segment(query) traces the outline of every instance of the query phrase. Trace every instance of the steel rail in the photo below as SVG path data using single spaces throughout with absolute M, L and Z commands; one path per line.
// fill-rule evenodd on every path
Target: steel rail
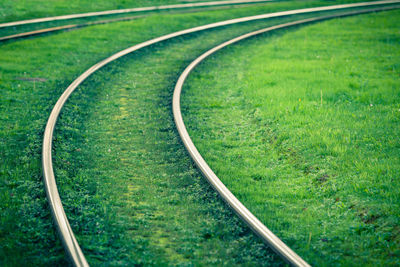
M 52 143 L 54 131 L 57 120 L 62 108 L 70 96 L 77 87 L 92 74 L 100 68 L 121 57 L 145 47 L 147 47 L 156 43 L 176 37 L 208 29 L 245 22 L 275 17 L 281 17 L 291 15 L 333 10 L 337 10 L 356 7 L 363 7 L 399 3 L 400 0 L 390 0 L 386 1 L 380 1 L 319 7 L 295 10 L 279 12 L 241 18 L 218 22 L 179 31 L 149 40 L 145 42 L 135 45 L 119 52 L 103 60 L 92 66 L 71 83 L 57 101 L 50 114 L 44 133 L 42 149 L 42 157 L 43 179 L 48 200 L 55 224 L 58 231 L 64 247 L 72 262 L 76 266 L 89 266 L 84 256 L 71 228 L 64 210 L 62 204 L 57 187 L 52 162 Z
M 251 37 L 276 30 L 330 19 L 335 18 L 355 15 L 372 12 L 388 10 L 400 7 L 399 5 L 394 7 L 379 8 L 357 11 L 334 15 L 306 19 L 278 25 L 248 33 L 223 43 L 207 51 L 195 60 L 183 71 L 176 84 L 173 96 L 173 102 L 172 107 L 175 123 L 181 139 L 189 154 L 204 176 L 227 204 L 235 211 L 238 216 L 242 218 L 255 233 L 268 245 L 288 263 L 295 266 L 311 266 L 299 256 L 284 243 L 249 211 L 231 192 L 221 181 L 205 161 L 195 146 L 188 133 L 182 117 L 180 102 L 180 97 L 184 83 L 191 71 L 206 58 L 220 50 L 230 45 Z
M 0 24 L 0 28 L 38 23 L 54 21 L 63 20 L 75 19 L 80 18 L 93 17 L 119 14 L 141 12 L 162 10 L 187 8 L 198 7 L 216 6 L 223 5 L 234 5 L 251 3 L 255 3 L 270 2 L 274 0 L 229 0 L 227 1 L 222 1 L 202 2 L 196 3 L 178 4 L 157 6 L 143 7 L 132 8 L 92 12 L 85 13 L 64 15 L 49 17 L 33 19 L 2 23 Z

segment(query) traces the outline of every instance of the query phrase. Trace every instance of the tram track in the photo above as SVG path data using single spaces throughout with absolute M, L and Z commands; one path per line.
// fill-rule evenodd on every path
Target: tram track
M 67 89 L 60 98 L 54 107 L 47 124 L 43 141 L 43 167 L 46 190 L 52 211 L 55 220 L 65 247 L 75 265 L 80 266 L 86 266 L 88 265 L 70 227 L 64 211 L 62 205 L 57 189 L 53 170 L 51 154 L 52 142 L 52 138 L 56 121 L 61 110 L 68 98 L 72 93 L 86 78 L 105 65 L 123 56 L 140 49 L 162 41 L 186 34 L 222 26 L 243 22 L 274 17 L 322 11 L 337 9 L 343 9 L 351 7 L 363 7 L 374 6 L 382 4 L 391 4 L 400 2 L 398 1 L 382 1 L 377 2 L 353 4 L 297 10 L 298 11 L 289 11 L 242 18 L 210 24 L 181 31 L 159 37 L 131 47 L 120 52 L 104 60 L 93 66 L 76 79 Z M 307 266 L 306 263 L 296 262 L 286 259 L 290 263 L 301 266 Z M 359 13 L 378 11 L 380 8 L 368 9 L 370 10 L 359 11 Z M 286 27 L 297 25 L 300 23 L 293 22 L 286 24 Z M 278 26 L 269 28 L 269 30 L 283 28 Z M 310 19 L 302 23 L 309 23 L 314 20 Z M 266 31 L 261 30 L 258 34 Z M 353 16 L 357 12 L 352 12 Z M 322 19 L 328 19 L 327 16 Z M 336 16 L 344 16 L 337 14 Z M 250 35 L 244 38 L 252 36 Z

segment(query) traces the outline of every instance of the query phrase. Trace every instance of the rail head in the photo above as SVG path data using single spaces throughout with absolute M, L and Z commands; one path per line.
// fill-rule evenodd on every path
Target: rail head
M 89 266 L 70 226 L 59 195 L 54 174 L 52 160 L 52 143 L 53 135 L 58 116 L 69 97 L 78 86 L 92 74 L 109 63 L 117 59 L 140 49 L 168 39 L 213 28 L 245 22 L 276 17 L 280 17 L 298 14 L 302 14 L 322 11 L 337 10 L 356 7 L 384 5 L 387 4 L 400 3 L 400 0 L 388 0 L 384 1 L 379 1 L 340 5 L 311 8 L 279 12 L 228 20 L 196 27 L 161 36 L 133 46 L 119 52 L 97 63 L 83 73 L 75 80 L 71 83 L 58 100 L 52 110 L 46 126 L 43 139 L 42 152 L 43 179 L 48 200 L 53 217 L 65 249 L 71 260 L 75 266 Z M 260 222 L 249 212 L 242 214 L 260 228 L 266 227 Z M 265 230 L 270 238 L 281 242 L 271 233 Z M 216 183 L 215 186 L 223 190 L 223 184 Z M 212 175 L 212 170 L 203 169 Z M 231 194 L 228 189 L 227 195 Z M 242 205 L 238 203 L 238 208 Z

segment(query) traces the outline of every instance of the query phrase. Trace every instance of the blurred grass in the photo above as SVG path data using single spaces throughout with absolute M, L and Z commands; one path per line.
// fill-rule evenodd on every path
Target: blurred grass
M 234 194 L 273 231 L 314 266 L 395 266 L 400 264 L 399 208 L 400 140 L 399 70 L 400 54 L 399 10 L 330 21 L 294 30 L 283 31 L 258 37 L 227 48 L 202 63 L 188 79 L 182 98 L 184 119 L 195 144 L 210 166 Z

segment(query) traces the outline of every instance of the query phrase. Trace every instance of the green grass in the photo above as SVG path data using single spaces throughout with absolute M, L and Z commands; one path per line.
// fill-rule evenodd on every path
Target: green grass
M 183 92 L 183 107 L 184 119 L 194 143 L 215 172 L 240 200 L 273 231 L 314 266 L 394 266 L 400 264 L 400 186 L 399 182 L 400 168 L 400 92 L 400 53 L 399 10 L 334 20 L 309 26 L 257 37 L 225 49 L 202 63 L 189 78 Z
M 107 68 L 74 94 L 58 124 L 55 142 L 55 169 L 63 201 L 72 226 L 91 265 L 115 265 L 141 263 L 150 265 L 161 264 L 221 264 L 223 258 L 228 263 L 242 265 L 280 263 L 218 199 L 191 164 L 179 143 L 173 129 L 169 103 L 173 83 L 187 64 L 206 49 L 233 36 L 259 27 L 293 19 L 287 18 L 266 22 L 249 23 L 231 30 L 227 28 L 179 39 L 141 52 L 135 57 L 128 57 Z M 42 266 L 67 265 L 65 255 L 54 229 L 44 192 L 40 164 L 42 135 L 50 110 L 65 88 L 82 72 L 104 58 L 131 45 L 174 31 L 230 18 L 301 7 L 324 5 L 323 0 L 310 2 L 280 3 L 270 5 L 192 14 L 168 15 L 156 15 L 134 21 L 89 27 L 84 29 L 2 44 L 0 59 L 0 214 L 0 266 L 37 265 Z M 143 130 L 110 132 L 121 124 L 124 129 L 141 122 Z M 136 116 L 118 120 L 121 106 L 132 114 L 138 112 Z M 121 168 L 119 155 L 126 157 L 128 167 Z M 149 66 L 157 68 L 157 72 L 152 71 Z M 144 90 L 150 90 L 148 98 Z M 147 104 L 151 109 L 143 109 Z M 155 227 L 155 232 L 148 229 Z
M 125 220 L 133 214 L 127 214 L 126 208 L 136 203 L 136 198 L 126 201 L 129 195 L 122 195 L 108 184 L 117 184 L 126 177 L 130 177 L 133 170 L 144 172 L 157 178 L 160 173 L 167 174 L 168 179 L 181 175 L 184 182 L 168 181 L 163 185 L 154 184 L 147 193 L 148 198 L 155 186 L 166 187 L 171 191 L 176 184 L 181 184 L 171 195 L 172 202 L 177 201 L 186 213 L 186 219 L 193 214 L 200 214 L 199 224 L 190 231 L 186 231 L 193 223 L 178 220 L 169 209 L 163 211 L 168 219 L 175 244 L 185 240 L 186 247 L 173 248 L 189 250 L 171 253 L 183 256 L 197 250 L 192 258 L 180 258 L 180 261 L 202 262 L 207 260 L 219 262 L 223 258 L 232 263 L 261 262 L 269 263 L 271 256 L 255 237 L 231 214 L 193 169 L 171 130 L 170 106 L 165 106 L 157 123 L 165 126 L 158 131 L 167 132 L 173 147 L 166 151 L 151 151 L 153 156 L 165 160 L 160 165 L 166 167 L 165 158 L 169 155 L 177 160 L 181 159 L 174 168 L 161 171 L 155 162 L 143 171 L 141 165 L 122 170 L 116 165 L 111 165 L 113 158 L 119 154 L 105 153 L 106 158 L 99 158 L 97 147 L 110 141 L 108 132 L 97 138 L 101 144 L 89 143 L 86 130 L 85 121 L 96 127 L 97 120 L 91 121 L 89 115 L 93 113 L 96 102 L 90 101 L 92 97 L 102 103 L 114 89 L 118 93 L 121 88 L 111 89 L 116 79 L 111 79 L 109 73 L 101 73 L 93 82 L 93 87 L 76 94 L 74 105 L 67 104 L 67 109 L 77 112 L 63 114 L 57 127 L 55 159 L 55 169 L 61 193 L 71 224 L 92 264 L 97 265 L 117 264 L 118 259 L 125 263 L 143 262 L 149 264 L 174 262 L 175 258 L 168 260 L 169 251 L 166 247 L 171 245 L 164 240 L 165 245 L 152 244 L 162 233 L 145 230 L 145 235 L 132 242 L 137 231 L 152 224 L 153 212 L 166 206 L 148 199 L 141 207 L 147 215 L 142 218 Z M 65 265 L 66 261 L 63 249 L 54 230 L 43 188 L 41 169 L 41 153 L 42 135 L 50 110 L 65 88 L 81 73 L 94 64 L 108 56 L 129 46 L 170 32 L 237 16 L 251 15 L 258 11 L 255 7 L 238 10 L 176 15 L 153 16 L 135 21 L 96 26 L 79 30 L 5 44 L 1 46 L 0 61 L 0 159 L 0 213 L 0 266 L 28 265 Z M 210 32 L 211 35 L 194 35 L 188 39 L 186 58 L 175 58 L 184 54 L 178 48 L 185 38 L 174 41 L 174 52 L 156 53 L 153 62 L 163 76 L 164 87 L 158 84 L 157 90 L 171 89 L 174 81 L 186 64 L 206 49 L 224 40 L 257 27 L 291 19 L 245 24 L 231 30 L 225 29 Z M 153 76 L 146 78 L 152 71 L 142 73 L 138 84 L 158 81 Z M 147 63 L 140 58 L 131 63 L 138 66 L 131 71 L 140 71 Z M 124 142 L 111 150 L 118 152 L 118 147 L 135 138 L 125 132 Z M 116 64 L 106 71 L 118 76 Z M 110 111 L 111 116 L 101 126 L 113 123 L 114 117 Z M 166 65 L 162 59 L 167 56 L 175 59 Z M 180 198 L 194 201 L 191 205 L 180 202 Z M 111 173 L 117 169 L 116 177 L 108 177 L 107 171 Z M 147 50 L 140 55 L 151 55 L 154 50 Z M 126 184 L 125 191 L 136 188 Z M 161 95 L 164 102 L 171 96 Z M 233 250 L 237 256 L 228 258 Z M 145 160 L 144 153 L 137 161 Z M 157 229 L 161 229 L 160 222 L 156 222 Z M 178 165 L 181 173 L 175 174 Z M 208 253 L 207 247 L 215 248 Z M 140 179 L 146 178 L 142 172 Z M 120 213 L 126 217 L 118 217 Z
M 91 220 L 72 209 L 71 204 L 80 207 L 100 205 L 98 212 L 105 214 L 104 224 L 108 228 L 100 227 L 102 235 L 96 236 L 91 229 L 79 233 L 79 238 L 91 264 L 114 264 L 116 259 L 123 265 L 137 264 L 162 266 L 169 265 L 247 265 L 254 264 L 261 265 L 282 264 L 229 210 L 198 173 L 181 145 L 172 121 L 170 103 L 174 81 L 181 68 L 203 48 L 219 42 L 220 31 L 173 41 L 142 52 L 110 66 L 96 75 L 73 96 L 60 121 L 56 150 L 59 160 L 56 165 L 63 189 L 71 187 L 81 190 L 92 190 L 96 187 L 96 192 L 81 192 L 95 199 L 94 203 L 76 203 L 66 200 L 76 224 L 90 226 L 86 221 Z M 69 161 L 75 168 L 71 169 L 65 161 Z M 198 47 L 204 37 L 208 40 Z M 73 130 L 84 131 L 83 136 Z M 85 185 L 87 180 L 95 185 Z M 79 188 L 74 184 L 81 180 Z M 91 222 L 97 222 L 98 214 Z M 75 123 L 71 118 L 80 118 Z M 113 73 L 110 79 L 103 79 Z M 88 98 L 84 103 L 82 97 Z M 105 90 L 98 92 L 96 88 Z

